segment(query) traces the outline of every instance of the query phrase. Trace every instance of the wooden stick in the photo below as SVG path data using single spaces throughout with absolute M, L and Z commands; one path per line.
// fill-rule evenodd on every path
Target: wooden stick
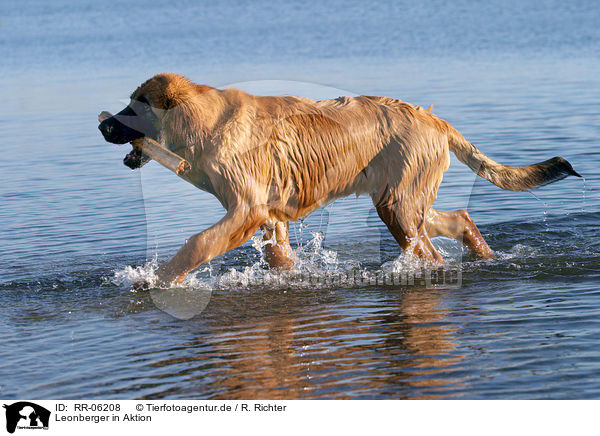
M 189 162 L 162 146 L 156 141 L 147 137 L 142 137 L 131 142 L 133 146 L 168 169 L 180 176 L 186 175 L 186 173 L 190 171 L 191 167 Z
M 179 176 L 184 176 L 191 170 L 191 166 L 187 160 L 183 159 L 179 156 L 161 145 L 156 141 L 147 137 L 139 138 L 131 142 L 134 148 L 142 151 L 142 152 L 168 169 L 174 172 Z M 109 112 L 103 110 L 98 117 L 99 123 L 113 116 Z
M 106 111 L 102 111 L 98 116 L 98 120 L 100 123 L 109 118 L 113 116 L 112 115 L 111 113 Z

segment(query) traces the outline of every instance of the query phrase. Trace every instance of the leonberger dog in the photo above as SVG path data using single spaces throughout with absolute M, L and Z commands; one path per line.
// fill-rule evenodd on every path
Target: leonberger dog
M 197 187 L 216 196 L 226 210 L 225 216 L 210 228 L 189 238 L 173 258 L 158 268 L 157 274 L 161 283 L 181 282 L 188 273 L 203 263 L 241 245 L 261 228 L 267 241 L 266 260 L 272 268 L 293 269 L 294 259 L 288 236 L 288 224 L 342 196 L 366 194 L 370 195 L 379 216 L 404 251 L 432 261 L 444 261 L 429 238 L 442 236 L 459 240 L 478 256 L 491 259 L 494 254 L 465 210 L 443 212 L 432 209 L 442 178 L 450 163 L 449 151 L 476 173 L 501 188 L 516 191 L 532 189 L 572 175 L 579 176 L 565 159 L 557 157 L 532 165 L 520 167 L 505 166 L 488 158 L 448 123 L 425 109 L 393 98 L 372 96 L 346 97 L 319 101 L 293 96 L 257 96 L 235 89 L 221 89 L 196 84 L 177 74 L 159 74 L 146 81 L 133 92 L 130 103 L 123 111 L 103 121 L 99 128 L 107 142 L 123 144 L 145 136 L 152 138 L 192 164 L 188 180 Z M 123 160 L 130 168 L 139 168 L 150 159 L 136 146 Z

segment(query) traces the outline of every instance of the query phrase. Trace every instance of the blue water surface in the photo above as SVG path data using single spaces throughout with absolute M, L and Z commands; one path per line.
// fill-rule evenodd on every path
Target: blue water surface
M 0 398 L 41 398 L 331 398 L 572 399 L 600 397 L 600 184 L 598 175 L 600 124 L 600 3 L 593 1 L 318 2 L 179 2 L 3 1 L 0 7 L 0 313 Z M 172 291 L 131 292 L 131 281 L 154 271 L 153 260 L 167 260 L 188 237 L 216 222 L 224 212 L 217 200 L 189 185 L 152 161 L 140 171 L 131 171 L 120 163 L 128 148 L 105 143 L 97 130 L 96 116 L 101 110 L 119 111 L 140 82 L 161 71 L 178 72 L 197 82 L 220 87 L 235 86 L 260 94 L 298 94 L 317 99 L 359 94 L 391 96 L 433 109 L 493 159 L 511 165 L 525 165 L 559 155 L 567 158 L 585 179 L 569 178 L 531 193 L 503 191 L 481 179 L 453 158 L 434 206 L 441 210 L 468 209 L 499 259 L 479 261 L 451 240 L 434 241 L 461 277 L 460 283 L 420 284 L 352 283 L 326 280 L 341 272 L 368 276 L 379 271 L 412 271 L 420 266 L 404 255 L 379 221 L 368 197 L 342 199 L 291 227 L 292 241 L 305 271 L 322 281 L 309 285 L 264 271 L 259 244 L 251 242 L 211 262 L 181 287 Z

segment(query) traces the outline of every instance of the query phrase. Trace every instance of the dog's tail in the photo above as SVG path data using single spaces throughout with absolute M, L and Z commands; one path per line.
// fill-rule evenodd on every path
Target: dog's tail
M 523 191 L 546 185 L 563 179 L 570 175 L 581 177 L 573 168 L 569 162 L 561 157 L 556 157 L 532 165 L 519 167 L 506 166 L 498 163 L 489 158 L 468 141 L 456 130 L 448 124 L 448 132 L 449 148 L 457 157 L 461 161 L 477 174 L 503 189 L 514 191 Z

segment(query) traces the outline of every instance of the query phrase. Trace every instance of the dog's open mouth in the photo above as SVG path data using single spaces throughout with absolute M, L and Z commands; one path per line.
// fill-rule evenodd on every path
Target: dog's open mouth
M 123 163 L 130 168 L 134 169 L 140 168 L 152 159 L 145 154 L 138 148 L 132 144 L 132 151 L 125 156 Z

